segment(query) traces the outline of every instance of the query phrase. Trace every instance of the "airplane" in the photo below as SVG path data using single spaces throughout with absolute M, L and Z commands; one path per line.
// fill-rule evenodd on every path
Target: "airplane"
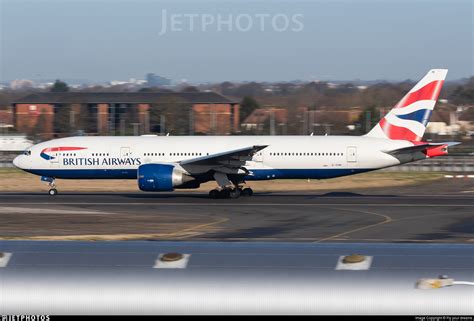
M 51 140 L 34 145 L 12 161 L 16 167 L 33 174 L 41 176 L 41 180 L 50 184 L 49 195 L 57 195 L 55 179 L 136 179 L 140 191 L 157 192 L 197 188 L 204 182 L 215 180 L 218 186 L 208 193 L 211 198 L 234 198 L 253 195 L 253 190 L 245 185 L 248 181 L 282 179 L 326 179 L 357 174 L 448 154 L 448 147 L 459 143 L 453 142 L 434 143 L 421 141 L 446 76 L 448 69 L 432 69 L 418 82 L 370 132 L 362 136 L 173 136 L 160 136 L 152 135 L 125 137 L 70 137 Z

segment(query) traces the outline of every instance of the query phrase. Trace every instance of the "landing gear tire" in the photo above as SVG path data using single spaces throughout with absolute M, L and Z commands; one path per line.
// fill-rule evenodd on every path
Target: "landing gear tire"
M 229 197 L 232 199 L 236 199 L 240 197 L 241 193 L 240 189 L 236 188 L 235 189 L 229 190 Z
M 241 196 L 249 197 L 253 195 L 253 190 L 250 188 L 244 188 L 242 191 Z
M 58 194 L 58 193 L 57 189 L 53 188 L 49 190 L 48 193 L 50 196 L 54 196 Z
M 209 193 L 209 197 L 213 199 L 215 199 L 219 198 L 220 194 L 220 192 L 218 190 L 214 189 L 215 190 L 211 190 Z
M 219 194 L 220 194 L 219 197 L 225 199 L 230 198 L 230 190 L 228 189 L 224 189 L 222 190 L 221 190 Z

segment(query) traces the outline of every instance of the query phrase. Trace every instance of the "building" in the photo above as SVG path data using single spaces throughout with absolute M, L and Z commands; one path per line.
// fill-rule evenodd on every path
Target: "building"
M 361 108 L 355 107 L 348 109 L 334 109 L 325 107 L 315 110 L 310 110 L 306 107 L 299 107 L 292 110 L 293 112 L 288 113 L 288 109 L 275 107 L 263 108 L 254 110 L 243 122 L 241 126 L 242 131 L 270 134 L 286 134 L 288 126 L 292 124 L 295 128 L 295 132 L 302 135 L 306 135 L 311 133 L 320 134 L 329 133 L 330 127 L 335 126 L 336 132 L 340 132 L 345 129 L 347 125 L 357 122 L 362 112 Z
M 242 131 L 255 132 L 259 133 L 265 131 L 265 127 L 268 127 L 270 131 L 274 130 L 275 132 L 277 128 L 282 128 L 286 127 L 288 121 L 287 116 L 288 110 L 283 108 L 270 107 L 272 108 L 259 108 L 254 110 L 243 122 L 241 126 Z M 283 130 L 279 130 L 279 134 L 281 134 Z
M 176 93 L 172 92 L 131 92 L 109 93 L 66 92 L 64 93 L 39 93 L 31 94 L 13 103 L 14 111 L 14 122 L 17 131 L 27 133 L 40 132 L 43 139 L 60 136 L 66 136 L 79 132 L 101 135 L 134 135 L 150 133 L 193 134 L 213 134 L 226 135 L 239 131 L 239 104 L 228 98 L 213 92 Z
M 0 109 L 0 129 L 7 129 L 12 128 L 14 127 L 13 120 L 13 109 L 11 108 L 7 108 L 5 109 Z
M 171 80 L 164 77 L 162 77 L 153 73 L 148 73 L 146 76 L 147 85 L 151 87 L 160 86 L 167 86 L 171 85 Z
M 434 110 L 426 129 L 427 134 L 440 135 L 451 135 L 466 134 L 470 135 L 474 130 L 474 106 L 457 106 L 449 104 L 446 104 Z

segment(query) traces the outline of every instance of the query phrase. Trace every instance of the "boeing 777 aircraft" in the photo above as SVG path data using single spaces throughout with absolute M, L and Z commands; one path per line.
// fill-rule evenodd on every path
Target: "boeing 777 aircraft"
M 446 69 L 433 69 L 428 72 L 368 134 L 359 137 L 349 136 L 192 136 L 185 137 L 169 136 L 99 137 L 73 137 L 56 139 L 38 144 L 28 149 L 14 160 L 15 166 L 28 172 L 41 176 L 41 180 L 50 183 L 49 195 L 57 195 L 55 179 L 136 179 L 140 190 L 149 192 L 170 191 L 181 188 L 198 188 L 201 183 L 216 180 L 217 188 L 208 192 L 211 198 L 235 198 L 253 195 L 252 189 L 244 185 L 246 181 L 280 179 L 325 179 L 355 174 L 448 154 L 447 147 L 457 143 L 431 143 L 421 141 L 447 73 Z

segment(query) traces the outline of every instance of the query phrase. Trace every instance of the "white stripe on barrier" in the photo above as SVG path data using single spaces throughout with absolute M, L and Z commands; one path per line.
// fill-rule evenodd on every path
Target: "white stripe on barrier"
M 445 178 L 474 178 L 474 175 L 444 175 Z

